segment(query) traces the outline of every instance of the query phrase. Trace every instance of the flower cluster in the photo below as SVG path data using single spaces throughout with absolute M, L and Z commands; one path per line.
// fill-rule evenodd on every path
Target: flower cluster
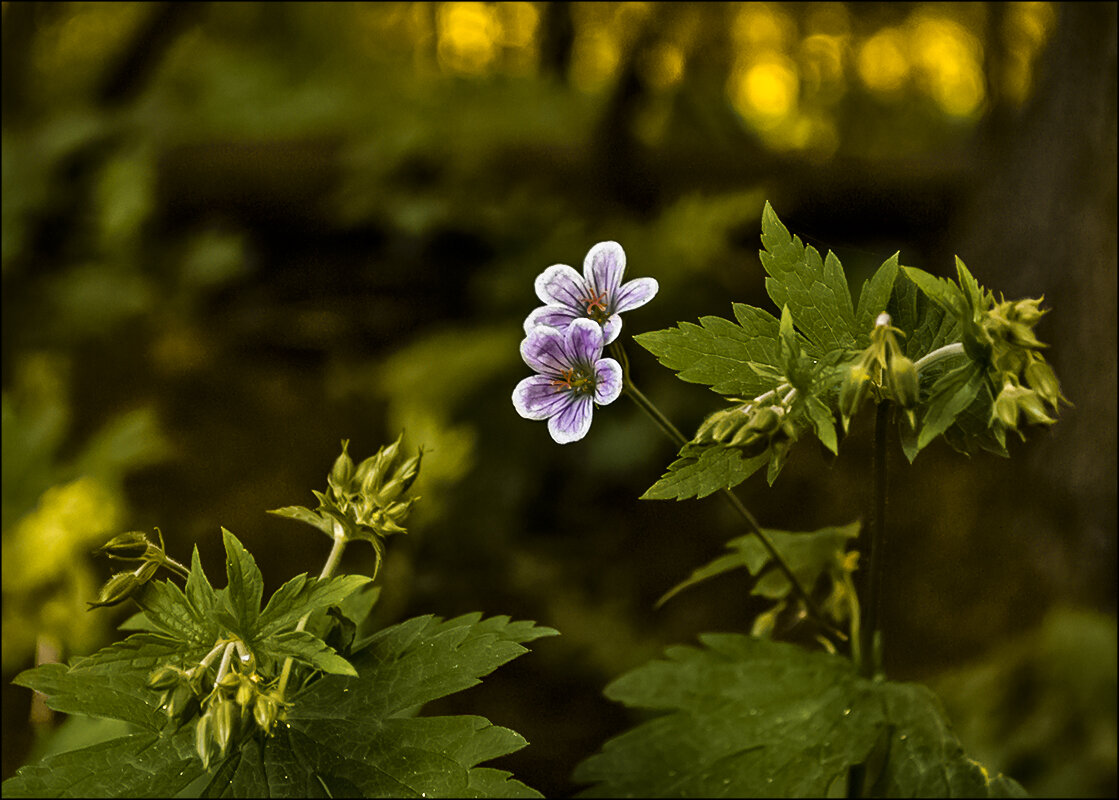
M 536 295 L 546 304 L 531 311 L 524 323 L 525 338 L 519 347 L 524 361 L 536 374 L 519 382 L 512 394 L 513 405 L 523 418 L 547 422 L 551 437 L 560 444 L 581 440 L 589 430 L 594 405 L 608 405 L 621 394 L 623 380 L 621 367 L 615 359 L 601 356 L 605 346 L 615 341 L 621 330 L 621 314 L 644 305 L 655 296 L 659 287 L 654 278 L 641 278 L 622 283 L 626 255 L 619 244 L 609 241 L 596 244 L 587 254 L 582 275 L 568 265 L 558 264 L 547 268 L 535 281 Z
M 845 429 L 874 386 L 880 391 L 885 389 L 892 398 L 908 414 L 911 425 L 915 425 L 913 411 L 919 399 L 918 371 L 914 362 L 904 355 L 896 339 L 896 335 L 904 335 L 900 330 L 892 326 L 890 314 L 883 312 L 878 317 L 870 335 L 871 343 L 848 369 L 840 389 L 839 404 L 843 424 Z
M 982 316 L 980 324 L 981 341 L 990 348 L 991 377 L 999 392 L 992 406 L 990 424 L 998 430 L 1014 430 L 1024 439 L 1019 427 L 1020 417 L 1027 423 L 1050 425 L 1056 421 L 1048 412 L 1056 412 L 1060 402 L 1069 403 L 1061 392 L 1057 377 L 1040 352 L 1045 345 L 1036 338 L 1032 329 L 1047 311 L 1040 309 L 1041 298 L 1030 298 L 1016 301 L 991 302 L 991 306 Z

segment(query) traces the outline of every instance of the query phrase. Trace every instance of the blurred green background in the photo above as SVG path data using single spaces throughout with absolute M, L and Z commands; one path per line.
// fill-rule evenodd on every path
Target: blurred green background
M 1004 460 L 985 455 L 969 460 L 936 442 L 909 468 L 895 448 L 885 626 L 889 675 L 932 683 L 943 695 L 970 752 L 1042 794 L 1114 796 L 1116 788 L 1116 4 L 1028 3 L 538 3 L 324 4 L 158 3 L 3 3 L 3 776 L 10 775 L 59 723 L 10 678 L 36 661 L 86 653 L 108 642 L 127 610 L 83 611 L 112 568 L 89 552 L 116 531 L 160 527 L 180 561 L 196 543 L 211 573 L 220 568 L 222 524 L 254 551 L 271 592 L 295 572 L 320 569 L 329 540 L 264 509 L 313 503 L 344 437 L 358 460 L 398 435 L 427 450 L 409 535 L 391 541 L 376 618 L 382 626 L 419 613 L 483 612 L 537 620 L 563 632 L 469 691 L 430 706 L 429 713 L 479 713 L 526 735 L 532 746 L 496 763 L 550 796 L 572 793 L 571 768 L 635 720 L 600 695 L 605 683 L 671 644 L 710 630 L 747 630 L 757 606 L 742 575 L 728 574 L 653 610 L 655 599 L 742 531 L 720 502 L 638 502 L 675 454 L 653 425 L 625 400 L 598 411 L 587 439 L 562 447 L 512 409 L 511 388 L 528 373 L 517 352 L 537 273 L 557 261 L 577 266 L 593 243 L 614 238 L 628 251 L 628 277 L 656 276 L 660 296 L 625 319 L 624 336 L 708 314 L 729 315 L 733 300 L 770 308 L 757 255 L 761 207 L 767 198 L 792 232 L 841 257 L 855 289 L 888 256 L 945 276 L 958 253 L 982 284 L 1011 298 L 1043 295 L 1052 311 L 1037 329 L 1075 407 Z M 739 492 L 765 526 L 806 530 L 859 517 L 869 499 L 869 428 L 860 418 L 835 464 L 802 444 L 772 490 L 756 475 Z M 722 401 L 702 387 L 684 384 L 631 343 L 633 376 L 679 427 L 689 432 Z M 353 546 L 342 569 L 367 572 L 373 554 Z

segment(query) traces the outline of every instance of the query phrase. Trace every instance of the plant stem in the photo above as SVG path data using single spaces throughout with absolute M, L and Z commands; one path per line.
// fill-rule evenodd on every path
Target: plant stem
M 864 549 L 868 575 L 863 603 L 865 611 L 860 629 L 861 643 L 860 649 L 861 661 L 858 668 L 864 677 L 872 677 L 881 670 L 879 647 L 875 648 L 875 639 L 880 636 L 882 597 L 881 589 L 885 562 L 887 483 L 887 445 L 889 426 L 889 405 L 882 401 L 876 408 L 873 463 L 874 494 L 869 543 Z
M 336 569 L 348 541 L 344 535 L 339 523 L 335 522 L 335 534 L 332 549 L 320 574 L 319 581 L 331 577 Z M 288 657 L 284 663 L 278 685 L 278 694 L 282 698 L 289 680 L 293 664 L 293 657 Z M 297 622 L 295 631 L 303 631 L 310 617 L 310 611 Z
M 719 491 L 744 521 L 749 529 L 759 540 L 773 561 L 789 581 L 795 593 L 804 605 L 808 613 L 818 624 L 842 640 L 847 640 L 846 634 L 827 620 L 811 597 L 800 584 L 796 577 L 752 514 L 728 487 Z M 630 375 L 628 359 L 619 341 L 611 344 L 611 351 L 621 364 L 623 375 L 623 390 L 661 429 L 678 447 L 683 447 L 689 441 L 634 384 Z
M 956 342 L 942 347 L 927 354 L 918 360 L 915 365 L 918 372 L 927 367 L 942 359 L 957 355 L 965 355 L 965 351 L 962 343 Z

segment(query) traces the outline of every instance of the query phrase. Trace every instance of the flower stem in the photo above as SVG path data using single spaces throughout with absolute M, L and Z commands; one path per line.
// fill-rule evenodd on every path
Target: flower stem
M 942 347 L 927 354 L 915 362 L 916 369 L 920 371 L 942 359 L 957 355 L 965 355 L 964 345 L 960 342 L 956 342 Z
M 875 646 L 875 639 L 881 637 L 882 583 L 885 559 L 887 484 L 887 442 L 889 427 L 889 405 L 883 401 L 877 405 L 874 441 L 873 466 L 874 494 L 869 543 L 864 549 L 868 572 L 867 582 L 863 603 L 865 611 L 860 631 L 860 657 L 859 670 L 863 676 L 869 678 L 881 671 L 880 648 Z
M 339 523 L 335 522 L 335 534 L 332 549 L 320 574 L 319 581 L 331 577 L 336 569 L 348 541 L 344 535 Z M 289 680 L 294 660 L 289 656 L 284 663 L 278 685 L 278 694 L 282 699 Z M 310 611 L 297 622 L 295 631 L 303 631 L 310 617 Z
M 795 593 L 804 605 L 808 613 L 818 624 L 842 640 L 846 640 L 848 636 L 827 620 L 815 602 L 800 584 L 796 577 L 751 513 L 729 488 L 723 488 L 720 493 L 746 523 L 749 529 L 759 540 L 773 561 L 789 581 Z M 621 364 L 623 375 L 623 390 L 661 429 L 681 449 L 689 441 L 634 384 L 630 375 L 628 359 L 620 342 L 611 344 L 611 352 Z

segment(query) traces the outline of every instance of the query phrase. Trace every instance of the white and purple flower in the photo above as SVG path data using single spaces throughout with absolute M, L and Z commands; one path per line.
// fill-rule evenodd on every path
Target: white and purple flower
M 652 277 L 639 278 L 622 284 L 626 260 L 625 251 L 616 241 L 605 241 L 594 245 L 585 257 L 583 275 L 568 265 L 558 264 L 548 267 L 535 281 L 536 294 L 546 305 L 537 308 L 529 314 L 524 324 L 525 333 L 530 334 L 539 324 L 562 330 L 578 319 L 590 319 L 602 326 L 604 346 L 612 343 L 618 336 L 622 326 L 620 314 L 639 307 L 650 301 L 657 294 L 659 283 Z
M 549 433 L 557 443 L 564 444 L 582 439 L 590 428 L 594 404 L 605 405 L 616 400 L 622 390 L 622 369 L 614 358 L 603 358 L 604 334 L 599 324 L 587 318 L 573 318 L 562 331 L 542 324 L 531 329 L 520 347 L 522 358 L 537 374 L 519 381 L 512 395 L 513 403 L 520 416 L 533 420 L 548 420 Z

